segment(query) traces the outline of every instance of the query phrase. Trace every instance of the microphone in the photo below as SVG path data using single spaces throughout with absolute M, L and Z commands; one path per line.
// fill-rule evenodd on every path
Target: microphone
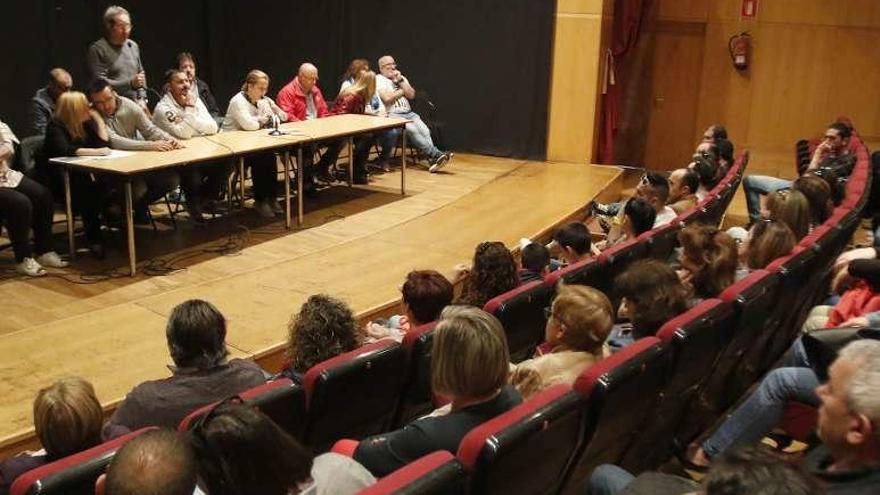
M 267 135 L 274 136 L 278 136 L 286 134 L 279 129 L 280 122 L 280 118 L 275 114 L 271 114 L 271 124 L 272 130 Z

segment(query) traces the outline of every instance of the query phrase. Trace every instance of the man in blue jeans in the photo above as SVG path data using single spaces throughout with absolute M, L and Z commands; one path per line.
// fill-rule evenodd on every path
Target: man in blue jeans
M 853 161 L 849 154 L 848 144 L 852 131 L 848 125 L 840 122 L 836 122 L 831 124 L 825 133 L 822 143 L 817 147 L 805 172 L 815 172 L 824 169 L 833 170 L 840 177 L 847 177 L 852 170 Z M 791 188 L 793 181 L 770 176 L 750 175 L 744 178 L 743 183 L 750 223 L 754 223 L 760 219 L 760 196 L 768 194 L 781 189 Z
M 820 406 L 817 433 L 823 443 L 811 451 L 803 460 L 804 467 L 814 476 L 821 480 L 829 493 L 842 494 L 875 493 L 880 479 L 880 347 L 880 341 L 866 339 L 853 342 L 844 347 L 830 368 L 828 382 L 821 386 L 811 368 L 787 367 L 774 370 L 762 382 L 758 390 L 734 412 L 730 419 L 703 444 L 703 449 L 725 449 L 735 444 L 754 443 L 774 425 L 768 422 L 775 417 L 778 422 L 784 403 L 792 399 Z M 611 465 L 601 465 L 592 473 L 587 488 L 588 495 L 621 493 L 636 477 L 622 468 Z M 787 359 L 787 364 L 806 363 L 803 349 L 796 344 Z M 811 384 L 817 385 L 814 389 L 808 389 Z

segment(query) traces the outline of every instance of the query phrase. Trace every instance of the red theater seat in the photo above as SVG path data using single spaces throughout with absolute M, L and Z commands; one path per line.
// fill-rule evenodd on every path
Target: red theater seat
M 407 367 L 397 413 L 394 421 L 394 425 L 401 427 L 414 419 L 430 412 L 434 409 L 431 381 L 431 352 L 436 322 L 431 322 L 420 326 L 407 332 L 402 343 L 406 356 Z
M 545 285 L 543 281 L 535 281 L 520 286 L 488 301 L 483 309 L 498 318 L 504 328 L 512 361 L 517 362 L 530 358 L 537 345 L 544 341 L 546 319 L 545 321 L 543 309 L 550 305 L 553 294 L 553 288 Z
M 447 451 L 438 451 L 423 457 L 378 480 L 377 483 L 359 492 L 359 495 L 454 495 L 464 493 L 464 485 L 465 477 L 463 469 L 459 462 Z

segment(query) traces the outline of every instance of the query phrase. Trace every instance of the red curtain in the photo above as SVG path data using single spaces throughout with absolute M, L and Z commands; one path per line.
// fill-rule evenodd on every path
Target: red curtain
M 598 148 L 598 163 L 614 163 L 614 143 L 617 132 L 624 81 L 620 79 L 620 74 L 615 70 L 629 53 L 638 41 L 650 11 L 652 0 L 615 0 L 610 54 L 603 54 L 604 59 L 605 77 L 602 83 L 603 91 L 600 114 Z

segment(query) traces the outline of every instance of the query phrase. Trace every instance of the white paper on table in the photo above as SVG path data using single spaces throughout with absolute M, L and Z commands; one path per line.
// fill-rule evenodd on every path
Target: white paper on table
M 52 158 L 52 161 L 68 163 L 75 163 L 80 161 L 96 159 L 97 160 L 103 160 L 120 158 L 132 155 L 133 151 L 115 150 L 110 150 L 110 154 L 99 156 L 84 156 L 60 157 Z

